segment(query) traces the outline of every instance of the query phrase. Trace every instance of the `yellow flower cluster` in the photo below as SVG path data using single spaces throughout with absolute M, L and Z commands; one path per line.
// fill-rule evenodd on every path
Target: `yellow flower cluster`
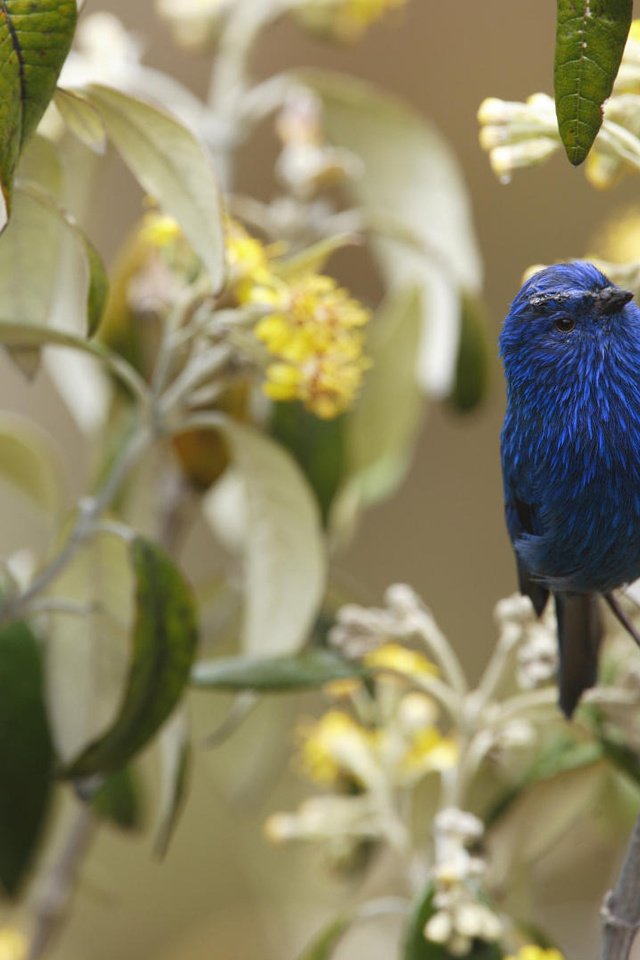
M 450 769 L 457 762 L 458 750 L 454 739 L 443 736 L 433 722 L 435 712 L 429 699 L 421 694 L 409 693 L 399 701 L 395 715 L 382 726 L 366 728 L 345 711 L 334 709 L 330 710 L 317 721 L 301 729 L 300 733 L 302 742 L 300 760 L 303 771 L 312 781 L 325 786 L 337 785 L 341 780 L 355 783 L 364 790 L 375 788 L 377 783 L 385 781 L 397 786 L 413 783 L 427 773 Z
M 255 335 L 264 344 L 272 360 L 267 367 L 264 391 L 271 399 L 282 401 L 298 400 L 319 417 L 329 419 L 345 411 L 354 401 L 368 363 L 363 354 L 363 328 L 370 319 L 370 313 L 329 276 L 306 271 L 288 278 L 278 275 L 278 262 L 270 257 L 268 249 L 233 220 L 229 225 L 227 239 L 227 255 L 230 287 L 239 304 L 264 308 L 264 315 L 255 328 Z
M 357 40 L 370 25 L 384 16 L 390 9 L 404 6 L 408 0 L 342 0 L 331 5 L 310 1 L 296 15 L 303 26 L 315 32 L 346 42 Z
M 517 954 L 507 957 L 506 960 L 564 960 L 564 956 L 556 948 L 543 948 L 536 945 L 529 944 L 520 948 Z

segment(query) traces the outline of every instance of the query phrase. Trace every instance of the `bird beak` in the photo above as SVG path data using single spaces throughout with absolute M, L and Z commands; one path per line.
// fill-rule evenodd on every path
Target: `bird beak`
M 600 313 L 607 315 L 614 313 L 622 309 L 629 301 L 633 299 L 634 294 L 615 286 L 608 286 L 598 292 L 595 297 L 597 308 Z

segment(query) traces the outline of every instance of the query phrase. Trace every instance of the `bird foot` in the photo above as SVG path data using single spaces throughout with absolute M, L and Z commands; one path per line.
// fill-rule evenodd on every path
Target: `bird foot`
M 611 592 L 604 595 L 605 601 L 617 619 L 630 635 L 640 648 L 640 634 L 630 618 L 624 610 L 616 597 Z

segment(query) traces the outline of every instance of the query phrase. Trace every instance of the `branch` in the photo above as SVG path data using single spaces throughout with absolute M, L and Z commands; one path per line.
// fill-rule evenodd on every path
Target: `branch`
M 34 925 L 26 960 L 40 960 L 45 954 L 64 916 L 76 884 L 77 874 L 94 831 L 95 821 L 93 813 L 87 805 L 79 803 L 73 813 L 73 818 L 67 835 L 58 856 L 44 880 L 41 893 L 37 900 L 34 910 Z
M 603 937 L 602 960 L 628 960 L 637 933 L 640 928 L 640 815 L 634 827 L 627 849 L 623 866 L 615 888 L 607 894 L 602 908 L 603 926 Z

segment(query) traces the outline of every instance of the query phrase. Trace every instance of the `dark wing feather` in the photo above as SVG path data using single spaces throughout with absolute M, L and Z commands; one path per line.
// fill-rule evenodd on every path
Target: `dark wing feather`
M 515 539 L 524 534 L 534 535 L 539 532 L 537 528 L 535 506 L 515 497 L 511 500 L 513 519 L 508 525 L 515 546 Z M 545 608 L 549 594 L 548 590 L 531 576 L 518 556 L 516 550 L 516 558 L 519 588 L 522 594 L 529 596 L 537 616 L 541 616 Z M 514 528 L 518 529 L 514 537 Z

